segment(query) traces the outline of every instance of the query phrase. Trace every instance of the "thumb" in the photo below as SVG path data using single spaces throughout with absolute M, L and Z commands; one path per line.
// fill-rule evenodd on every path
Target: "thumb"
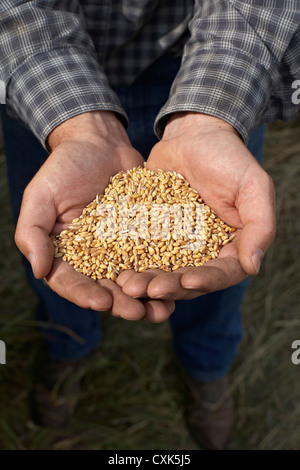
M 255 188 L 251 184 L 251 197 L 245 197 L 244 202 L 239 205 L 239 212 L 243 226 L 240 237 L 239 244 L 239 256 L 240 262 L 245 272 L 249 275 L 257 275 L 260 269 L 261 263 L 264 256 L 275 238 L 276 228 L 275 199 L 275 194 L 274 185 L 269 175 L 265 174 L 256 175 L 255 182 L 256 180 Z
M 274 237 L 272 229 L 261 224 L 252 222 L 246 225 L 242 230 L 239 242 L 239 257 L 243 270 L 249 275 L 257 275 L 259 272 L 263 258 L 272 242 Z
M 54 247 L 49 236 L 54 225 L 56 217 L 56 213 L 54 204 L 51 200 L 49 193 L 44 189 L 40 190 L 40 185 L 33 182 L 25 189 L 22 202 L 21 209 L 15 232 L 15 243 L 23 255 L 27 258 L 31 265 L 35 277 L 39 279 L 47 276 L 51 269 L 54 255 Z

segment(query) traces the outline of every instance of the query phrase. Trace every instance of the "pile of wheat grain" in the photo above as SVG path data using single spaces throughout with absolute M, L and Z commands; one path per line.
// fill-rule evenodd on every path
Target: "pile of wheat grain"
M 84 274 L 95 280 L 105 278 L 115 281 L 121 271 L 131 269 L 142 272 L 148 269 L 158 268 L 169 272 L 185 266 L 201 266 L 206 262 L 217 257 L 221 248 L 233 239 L 235 228 L 231 227 L 219 218 L 182 176 L 174 172 L 166 172 L 160 169 L 151 171 L 145 167 L 138 167 L 125 172 L 119 172 L 113 176 L 103 194 L 99 195 L 85 207 L 80 217 L 72 221 L 68 228 L 52 238 L 55 248 L 55 258 L 60 257 L 73 266 L 75 270 Z M 143 209 L 143 217 L 133 208 Z M 126 201 L 126 207 L 120 205 L 120 201 Z M 198 214 L 202 214 L 201 225 L 199 221 Z M 192 229 L 188 234 L 184 227 Z M 106 233 L 102 231 L 106 226 Z M 133 215 L 139 214 L 139 218 Z M 185 220 L 188 225 L 184 225 Z

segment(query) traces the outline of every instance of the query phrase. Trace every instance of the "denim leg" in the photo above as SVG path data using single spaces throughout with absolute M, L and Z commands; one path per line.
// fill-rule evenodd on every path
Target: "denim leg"
M 48 323 L 49 327 L 40 328 L 48 353 L 54 358 L 63 360 L 80 358 L 91 352 L 97 345 L 101 339 L 101 335 L 98 312 L 83 309 L 56 294 L 41 281 L 34 277 L 29 262 L 22 256 L 27 278 L 39 301 L 36 313 L 36 320 Z M 24 189 L 46 159 L 48 155 L 31 132 L 18 124 L 18 122 L 10 118 L 7 114 L 4 105 L 0 106 L 8 177 L 13 215 L 15 221 L 17 221 Z

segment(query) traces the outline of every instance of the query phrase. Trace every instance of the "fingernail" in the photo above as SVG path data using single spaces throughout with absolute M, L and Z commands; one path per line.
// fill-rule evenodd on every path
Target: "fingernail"
M 259 248 L 253 255 L 252 257 L 252 261 L 256 272 L 258 274 L 260 269 L 262 260 L 264 255 L 263 251 Z

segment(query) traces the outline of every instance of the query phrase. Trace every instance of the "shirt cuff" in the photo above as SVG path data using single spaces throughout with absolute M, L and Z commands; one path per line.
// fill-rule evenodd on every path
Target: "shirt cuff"
M 239 132 L 246 145 L 251 134 L 264 120 L 264 114 L 267 108 L 271 86 L 271 77 L 263 65 L 253 59 L 249 59 L 244 53 L 236 50 L 202 50 L 192 56 L 185 58 L 171 88 L 170 97 L 157 116 L 154 125 L 154 130 L 158 138 L 162 137 L 169 115 L 181 111 L 190 111 L 202 113 L 218 117 L 232 125 Z
M 127 116 L 115 92 L 110 88 L 108 80 L 96 58 L 77 48 L 64 48 L 44 52 L 31 57 L 15 70 L 8 85 L 7 104 L 10 114 L 17 119 L 32 131 L 46 150 L 46 140 L 51 131 L 60 124 L 70 118 L 86 112 L 100 110 L 107 110 L 115 112 L 126 127 L 128 123 Z

